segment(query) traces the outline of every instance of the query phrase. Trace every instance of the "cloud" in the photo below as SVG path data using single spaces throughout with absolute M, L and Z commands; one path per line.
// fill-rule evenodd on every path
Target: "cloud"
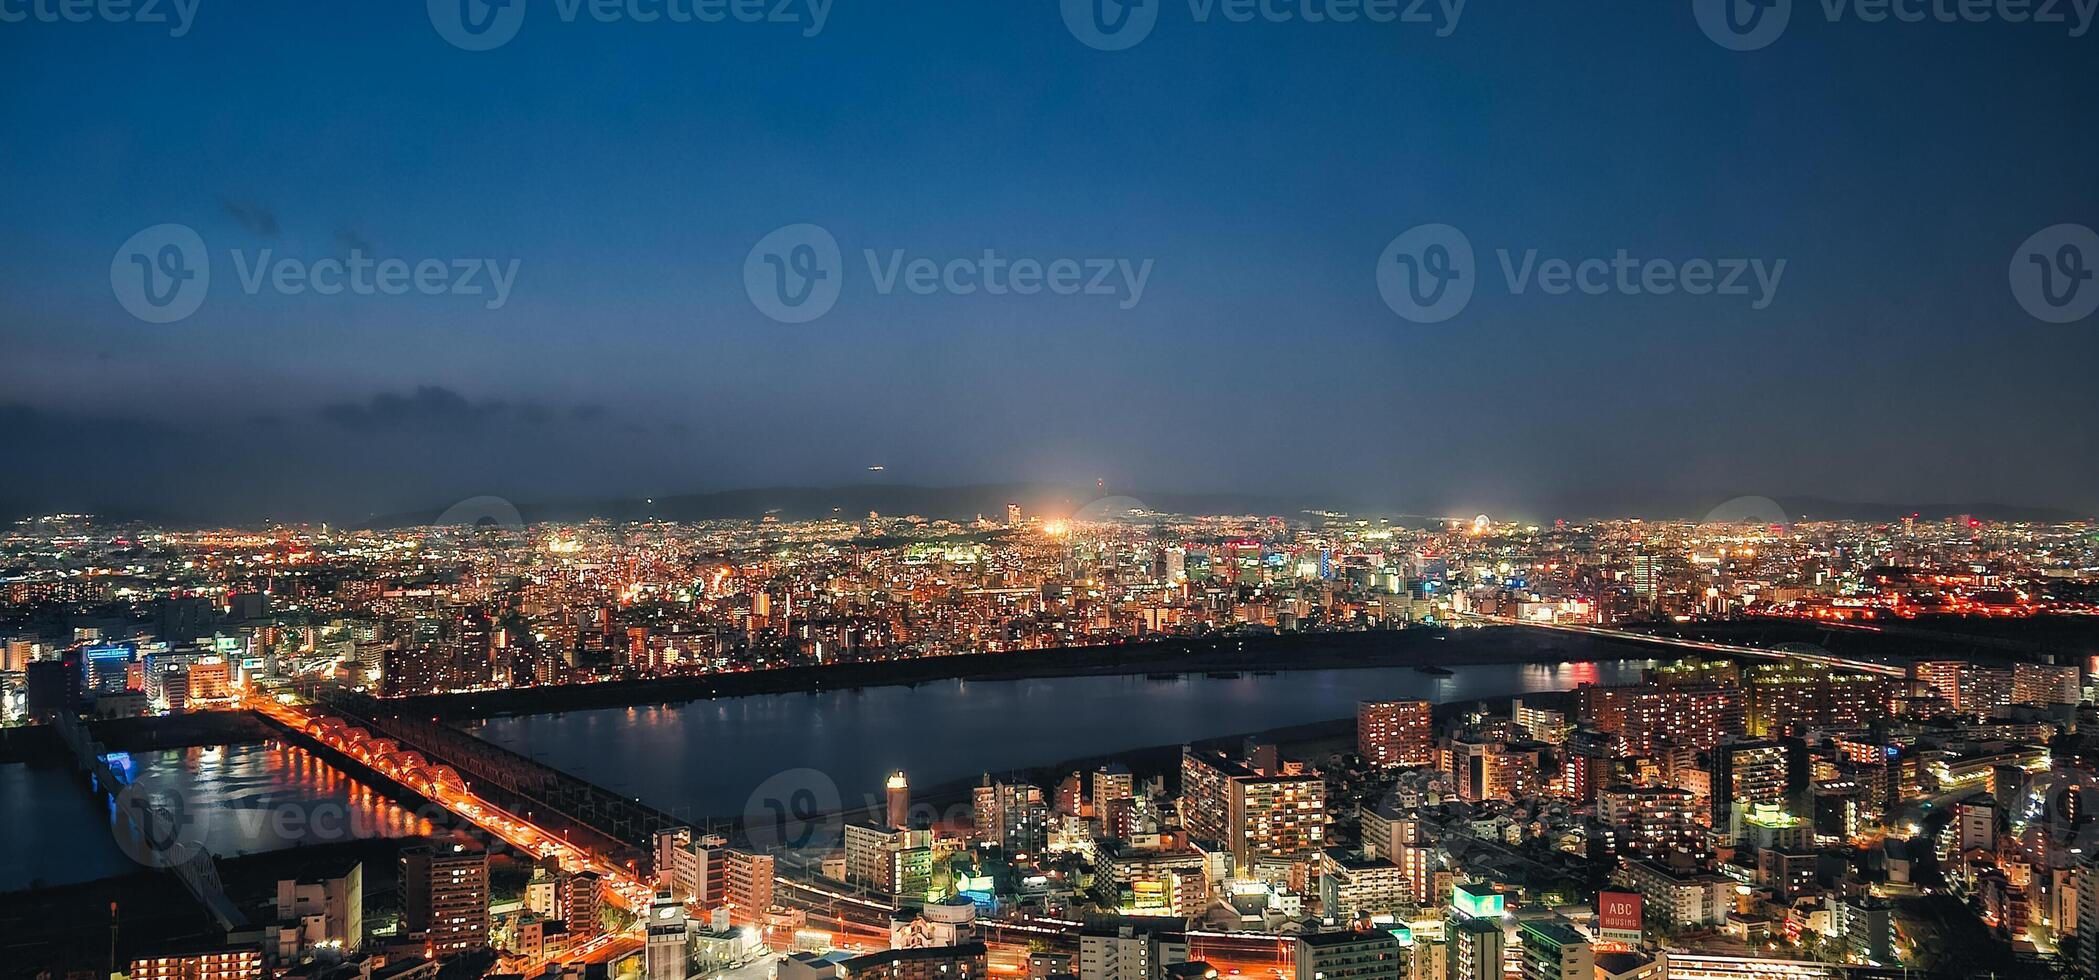
M 265 237 L 275 237 L 281 228 L 274 210 L 265 205 L 237 201 L 227 198 L 221 198 L 221 205 L 227 214 L 256 234 Z
M 23 446 L 50 443 L 69 443 L 99 448 L 118 447 L 128 448 L 178 436 L 178 431 L 155 421 L 142 419 L 87 416 L 51 412 L 20 403 L 0 403 L 0 433 L 4 433 L 5 443 Z
M 474 400 L 444 386 L 420 386 L 408 395 L 383 392 L 361 401 L 339 402 L 326 405 L 314 412 L 317 417 L 340 428 L 365 433 L 518 425 L 540 428 L 566 420 L 583 426 L 609 421 L 608 411 L 601 405 L 585 404 L 562 410 L 535 402 L 514 403 L 501 400 Z
M 87 410 L 0 399 L 0 459 L 25 461 L 0 482 L 0 522 L 33 513 L 88 512 L 123 518 L 250 524 L 273 519 L 350 520 L 487 494 L 519 499 L 625 497 L 638 479 L 650 486 L 704 486 L 703 474 L 662 461 L 637 461 L 634 442 L 620 432 L 621 413 L 592 405 L 580 413 L 568 403 L 476 398 L 440 385 L 295 407 L 276 405 L 183 417 L 165 402 L 133 415 L 101 416 Z M 550 470 L 537 462 L 551 454 L 578 463 L 573 469 Z M 257 481 L 239 475 L 280 468 L 271 480 Z
M 366 237 L 357 229 L 350 227 L 337 228 L 335 235 L 335 241 L 340 251 L 346 254 L 362 253 L 368 255 L 373 254 L 375 250 Z
M 472 426 L 505 416 L 511 410 L 507 403 L 500 401 L 474 402 L 452 390 L 436 386 L 421 386 L 411 395 L 379 393 L 362 402 L 344 402 L 327 405 L 318 410 L 318 416 L 341 427 L 364 432 L 400 431 L 405 429 Z

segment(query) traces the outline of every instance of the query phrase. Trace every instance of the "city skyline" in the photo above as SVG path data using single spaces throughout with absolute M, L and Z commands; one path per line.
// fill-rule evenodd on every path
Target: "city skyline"
M 1889 523 L 1910 519 L 1974 518 L 2035 525 L 2079 523 L 2090 519 L 2079 509 L 1995 501 L 1884 501 L 1660 491 L 1557 493 L 1541 488 L 1481 493 L 1458 499 L 1435 493 L 1406 497 L 1362 491 L 1252 493 L 1164 491 L 1054 482 L 924 485 L 871 479 L 827 485 L 761 486 L 616 497 L 600 495 L 517 499 L 487 493 L 443 502 L 428 497 L 395 510 L 365 512 L 276 501 L 267 505 L 179 510 L 91 495 L 66 497 L 74 506 L 60 506 L 50 497 L 0 497 L 0 520 L 26 521 L 51 516 L 85 516 L 107 524 L 200 529 L 332 524 L 353 528 L 395 528 L 470 522 L 560 524 L 588 521 L 728 521 L 780 517 L 805 520 L 871 512 L 941 521 L 968 521 L 1023 504 L 1029 513 L 1070 517 L 1132 509 L 1172 514 L 1239 514 L 1286 518 L 1326 515 L 1388 520 L 1419 526 L 1484 516 L 1521 523 L 1623 520 L 1792 523 L 1798 521 Z M 877 476 L 887 467 L 863 467 Z
M 1472 0 L 0 0 L 0 954 L 3 980 L 2099 980 L 2099 278 L 2099 0 L 1652 0 L 1629 3 L 1479 3 Z

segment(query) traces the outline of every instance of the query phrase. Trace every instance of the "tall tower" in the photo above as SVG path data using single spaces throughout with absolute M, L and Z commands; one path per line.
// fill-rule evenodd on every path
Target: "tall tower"
M 903 771 L 897 771 L 887 780 L 887 814 L 889 827 L 893 829 L 909 829 L 910 794 L 907 780 Z

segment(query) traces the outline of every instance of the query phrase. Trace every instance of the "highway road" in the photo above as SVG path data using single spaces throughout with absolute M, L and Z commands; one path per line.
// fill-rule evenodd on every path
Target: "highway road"
M 326 718 L 300 705 L 266 698 L 249 697 L 246 706 L 312 738 L 419 793 L 494 838 L 528 854 L 554 858 L 569 872 L 591 871 L 599 874 L 603 900 L 640 918 L 653 898 L 654 888 L 626 868 L 508 812 L 473 793 L 463 782 L 433 777 L 434 768 L 414 765 L 421 758 L 411 751 L 395 753 L 374 750 L 371 742 L 343 736 L 342 730 L 322 723 Z M 542 972 L 546 962 L 611 963 L 641 950 L 646 944 L 639 924 L 623 932 L 599 936 L 550 960 L 524 962 L 523 971 L 529 975 Z

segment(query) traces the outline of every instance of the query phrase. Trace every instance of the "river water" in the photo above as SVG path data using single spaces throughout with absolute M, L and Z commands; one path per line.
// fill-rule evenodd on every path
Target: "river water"
M 430 833 L 430 824 L 300 748 L 272 742 L 121 754 L 115 763 L 132 770 L 135 781 L 181 798 L 181 811 L 192 820 L 182 839 L 197 842 L 216 855 L 236 856 L 359 837 L 398 837 Z M 130 873 L 142 869 L 118 848 L 111 833 L 111 809 L 86 788 L 85 777 L 68 765 L 0 764 L 0 892 L 25 888 L 37 881 L 56 886 Z
M 779 789 L 818 785 L 850 804 L 880 793 L 885 775 L 902 769 L 919 788 L 1126 750 L 1349 717 L 1359 699 L 1422 698 L 1443 702 L 1636 681 L 1646 660 L 1457 666 L 1444 678 L 1403 667 L 1293 671 L 1233 678 L 1102 676 L 987 681 L 954 680 L 899 687 L 731 698 L 674 705 L 569 712 L 489 720 L 475 731 L 485 738 L 688 819 L 739 815 Z M 133 754 L 129 761 L 139 776 L 182 796 L 203 846 L 224 857 L 358 836 L 428 834 L 428 824 L 298 748 L 272 742 Z M 0 774 L 0 891 L 93 880 L 139 869 L 113 843 L 108 806 L 93 798 L 70 767 L 7 764 Z
M 991 681 L 953 680 L 901 687 L 742 697 L 659 706 L 605 709 L 491 719 L 475 729 L 481 737 L 687 819 L 744 815 L 760 786 L 824 784 L 850 805 L 880 792 L 887 773 L 902 770 L 920 787 L 1124 750 L 1351 717 L 1359 700 L 1425 698 L 1441 702 L 1637 681 L 1647 661 L 1463 665 L 1441 678 L 1406 667 L 1293 671 L 1229 679 L 1190 674 L 1173 681 L 1139 676 L 1093 676 Z

